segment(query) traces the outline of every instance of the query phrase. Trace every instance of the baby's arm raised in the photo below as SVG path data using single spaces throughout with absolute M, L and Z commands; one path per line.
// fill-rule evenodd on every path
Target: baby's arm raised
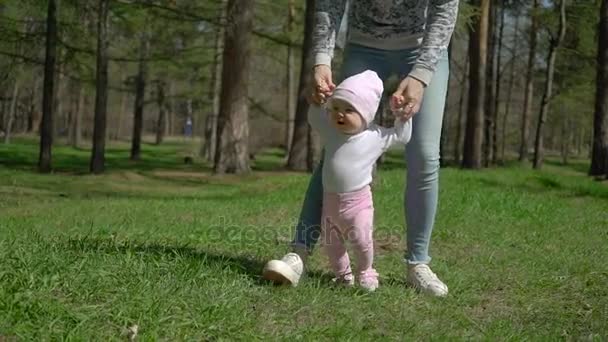
M 412 133 L 412 120 L 403 120 L 399 118 L 395 120 L 394 127 L 388 128 L 378 126 L 379 134 L 383 151 L 385 151 L 391 147 L 397 144 L 406 144 L 410 141 Z
M 328 119 L 326 110 L 322 107 L 314 105 L 310 105 L 308 112 L 308 121 L 313 130 L 319 133 L 322 140 L 326 139 L 330 136 L 331 132 L 331 127 Z

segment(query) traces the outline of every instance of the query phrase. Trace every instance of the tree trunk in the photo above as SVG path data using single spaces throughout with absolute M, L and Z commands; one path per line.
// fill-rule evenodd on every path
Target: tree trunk
M 77 148 L 81 145 L 82 141 L 82 124 L 83 120 L 82 120 L 85 108 L 86 100 L 86 90 L 81 86 L 78 92 L 78 101 L 75 113 L 74 134 L 74 138 L 73 147 Z
M 165 85 L 166 85 L 164 81 L 159 81 L 157 84 L 157 101 L 159 112 L 157 121 L 156 126 L 156 145 L 160 145 L 163 141 L 164 136 L 165 132 L 166 120 L 166 115 L 165 92 Z
M 496 71 L 496 39 L 497 41 L 496 29 L 497 5 L 490 4 L 491 8 L 489 12 L 488 25 L 488 37 L 486 74 L 485 87 L 484 112 L 484 127 L 483 160 L 484 167 L 489 167 L 492 157 L 493 138 L 492 134 L 495 125 L 494 118 L 494 103 L 496 95 L 495 93 Z
M 439 153 L 440 159 L 440 167 L 444 167 L 447 163 L 445 150 L 448 145 L 448 141 L 449 129 L 447 121 L 449 109 L 449 95 L 451 87 L 450 88 L 451 74 L 448 79 L 448 87 L 446 93 L 446 103 L 444 107 L 444 112 L 442 117 L 442 121 L 440 141 L 440 149 Z M 448 63 L 451 63 L 452 59 L 452 50 L 453 43 L 451 40 L 448 46 Z M 380 122 L 380 126 L 384 123 Z
M 29 104 L 29 112 L 27 118 L 27 122 L 26 133 L 30 133 L 34 132 L 34 127 L 35 117 L 37 116 L 36 106 L 37 96 L 37 92 L 39 87 L 40 81 L 39 77 L 35 79 L 33 87 L 31 91 L 31 98 Z
M 295 83 L 294 75 L 295 59 L 295 50 L 291 42 L 293 37 L 295 14 L 295 5 L 294 0 L 288 0 L 287 31 L 290 42 L 287 46 L 287 69 L 286 71 L 287 75 L 286 79 L 287 99 L 286 112 L 287 110 L 286 121 L 285 142 L 286 156 L 289 156 L 289 154 L 293 137 L 295 109 L 296 98 L 293 90 Z
M 512 100 L 512 92 L 514 84 L 515 77 L 516 49 L 512 49 L 511 62 L 510 69 L 509 73 L 510 73 L 509 83 L 507 91 L 507 97 L 505 106 L 505 110 L 502 123 L 501 142 L 502 147 L 501 150 L 501 162 L 504 163 L 505 161 L 506 136 L 507 126 L 507 121 L 509 117 Z M 515 20 L 514 29 L 514 42 L 518 41 L 519 20 L 519 16 L 516 16 Z
M 55 66 L 57 38 L 56 0 L 48 0 L 46 40 L 45 64 L 44 71 L 44 82 L 42 112 L 43 111 L 40 133 L 40 150 L 38 166 L 40 172 L 47 173 L 51 171 L 52 165 L 52 151 L 53 129 L 53 106 L 54 86 Z
M 128 92 L 124 91 L 121 91 L 121 95 L 120 106 L 117 120 L 116 125 L 115 139 L 120 140 L 122 136 L 122 135 L 124 116 L 127 110 Z
M 570 147 L 570 143 L 572 138 L 572 125 L 568 116 L 562 121 L 562 130 L 560 139 L 561 141 L 560 151 L 561 149 L 562 162 L 564 165 L 568 164 L 569 158 Z
M 541 103 L 541 109 L 539 114 L 539 118 L 536 131 L 535 146 L 533 165 L 534 169 L 539 169 L 542 167 L 543 157 L 543 128 L 546 121 L 549 109 L 549 105 L 552 98 L 552 92 L 556 55 L 558 47 L 560 46 L 565 36 L 566 30 L 566 0 L 561 0 L 559 5 L 560 19 L 558 36 L 551 38 L 548 56 L 548 63 L 546 77 L 545 89 Z
M 6 117 L 4 144 L 10 144 L 10 138 L 13 124 L 15 116 L 17 101 L 18 103 L 19 91 L 20 87 L 19 72 L 17 72 L 17 76 L 15 81 L 12 95 L 11 102 L 7 118 Z
M 58 47 L 58 52 L 55 83 L 54 88 L 55 92 L 54 99 L 54 109 L 53 132 L 53 136 L 59 138 L 62 134 L 62 125 L 64 117 L 63 110 L 63 99 L 62 99 L 64 91 L 63 92 L 65 62 L 64 59 L 65 59 L 66 51 L 60 47 Z
M 212 101 L 212 112 L 207 122 L 203 149 L 203 153 L 208 161 L 214 161 L 217 148 L 217 144 L 218 118 L 220 110 L 220 99 L 222 87 L 221 83 L 222 79 L 223 62 L 222 58 L 224 46 L 226 18 L 227 14 L 227 0 L 222 0 L 220 10 L 220 24 L 216 32 L 214 47 L 214 55 L 211 74 L 211 81 L 210 98 Z
M 173 136 L 174 134 L 175 118 L 175 107 L 174 103 L 175 101 L 173 97 L 174 97 L 174 81 L 170 81 L 169 84 L 169 102 L 168 104 L 169 108 L 167 118 L 167 126 L 166 135 L 169 136 Z
M 530 40 L 529 44 L 528 65 L 526 73 L 524 107 L 522 115 L 521 138 L 519 153 L 519 161 L 526 161 L 528 158 L 530 125 L 530 118 L 532 109 L 534 88 L 534 72 L 536 53 L 538 22 L 538 16 L 539 0 L 533 0 L 533 5 L 531 15 Z
M 461 77 L 460 84 L 462 85 L 460 88 L 460 95 L 458 109 L 458 113 L 456 129 L 456 135 L 454 145 L 454 161 L 455 165 L 459 165 L 461 156 L 460 154 L 462 146 L 462 136 L 463 114 L 466 109 L 465 106 L 465 100 L 464 102 L 466 92 L 465 87 L 469 73 L 469 58 L 470 54 L 468 52 L 465 58 L 464 71 L 463 75 Z
M 218 119 L 218 129 L 217 150 L 215 155 L 214 172 L 219 174 L 228 173 L 245 173 L 250 171 L 248 147 L 249 132 L 248 121 L 248 98 L 249 72 L 251 61 L 251 53 L 250 49 L 253 24 L 253 18 L 254 0 L 228 0 L 227 23 L 225 35 L 225 46 L 223 54 L 223 64 L 220 107 L 220 113 Z
M 105 166 L 105 150 L 106 128 L 108 80 L 108 14 L 109 0 L 99 0 L 98 5 L 97 53 L 96 82 L 96 92 L 94 122 L 93 144 L 90 168 L 91 173 L 98 174 L 103 173 Z
M 467 118 L 462 167 L 472 169 L 479 169 L 482 165 L 483 121 L 484 115 L 485 83 L 487 52 L 488 23 L 490 8 L 490 0 L 477 0 L 474 2 L 480 6 L 481 10 L 479 16 L 474 19 L 474 23 L 470 27 L 469 53 L 470 57 L 469 92 Z
M 136 161 L 140 159 L 141 147 L 141 142 L 143 126 L 143 115 L 145 95 L 145 90 L 147 79 L 147 65 L 148 53 L 150 45 L 148 33 L 146 32 L 141 33 L 140 52 L 139 66 L 138 73 L 135 84 L 136 88 L 135 94 L 136 92 L 134 115 L 133 133 L 130 159 Z
M 589 174 L 593 176 L 606 175 L 608 178 L 608 0 L 603 0 L 601 5 L 598 46 L 595 108 L 593 128 L 593 137 L 591 165 Z
M 502 51 L 504 31 L 506 11 L 504 2 L 501 6 L 501 12 L 498 36 L 497 38 L 498 46 L 496 56 L 497 59 L 495 75 L 495 88 L 493 112 L 493 120 L 492 145 L 492 164 L 496 164 L 498 160 L 498 125 L 500 101 L 500 94 L 502 78 L 501 64 L 502 58 Z
M 309 128 L 307 118 L 309 107 L 306 97 L 306 93 L 307 89 L 313 62 L 311 54 L 312 44 L 312 31 L 314 23 L 315 0 L 307 0 L 306 3 L 304 40 L 301 53 L 302 59 L 299 81 L 296 110 L 294 121 L 293 137 L 287 163 L 287 168 L 291 170 L 305 171 L 309 169 L 309 164 L 308 160 L 312 158 L 308 158 L 309 144 Z
M 10 141 L 10 136 L 11 136 L 16 115 L 16 110 L 19 97 L 20 88 L 21 82 L 20 78 L 21 76 L 22 67 L 18 66 L 14 71 L 15 77 L 15 81 L 10 106 L 7 117 L 5 119 L 5 123 L 4 127 L 5 131 L 5 136 L 4 143 L 9 145 Z M 29 23 L 30 19 L 26 18 L 24 25 L 23 31 L 29 34 Z M 17 50 L 19 54 L 23 54 L 24 46 L 20 41 L 17 45 Z

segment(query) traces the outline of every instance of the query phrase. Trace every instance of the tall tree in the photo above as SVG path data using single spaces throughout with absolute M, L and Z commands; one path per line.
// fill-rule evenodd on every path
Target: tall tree
M 16 73 L 15 82 L 13 86 L 13 90 L 11 98 L 11 102 L 7 117 L 5 120 L 5 127 L 4 125 L 5 130 L 4 143 L 9 145 L 10 141 L 11 133 L 15 116 L 16 106 L 18 101 L 20 88 L 20 72 L 19 69 Z
M 135 82 L 135 106 L 134 113 L 133 134 L 130 159 L 135 161 L 140 159 L 141 147 L 141 141 L 143 126 L 143 116 L 146 84 L 148 75 L 148 58 L 150 46 L 150 38 L 148 32 L 144 31 L 140 33 L 140 46 L 138 74 L 137 74 Z
M 502 53 L 504 32 L 506 12 L 506 4 L 503 2 L 500 6 L 500 18 L 497 39 L 497 44 L 498 44 L 496 56 L 495 85 L 494 101 L 492 115 L 493 113 L 492 148 L 492 163 L 496 164 L 498 160 L 498 122 L 500 99 L 500 94 L 502 78 Z
M 465 89 L 465 85 L 467 81 L 469 73 L 469 58 L 470 54 L 467 52 L 462 73 L 459 84 L 463 86 L 460 90 L 460 93 L 458 105 L 458 114 L 456 124 L 456 135 L 454 143 L 454 151 L 453 149 L 454 157 L 454 163 L 459 165 L 461 156 L 462 146 L 462 142 L 461 144 L 462 136 L 463 114 L 466 110 L 465 105 L 465 96 L 466 92 Z
M 207 119 L 203 151 L 203 155 L 210 161 L 214 160 L 216 152 L 218 118 L 220 109 L 221 84 L 222 72 L 222 59 L 224 43 L 226 19 L 227 1 L 222 0 L 220 4 L 220 25 L 216 28 L 214 47 L 214 51 L 211 75 L 211 85 L 209 95 L 212 102 L 212 110 L 211 114 Z
M 16 109 L 20 93 L 21 84 L 21 80 L 22 66 L 17 66 L 14 73 L 15 75 L 15 81 L 13 85 L 13 90 L 11 98 L 10 107 L 7 117 L 5 119 L 5 123 L 4 127 L 5 131 L 4 142 L 5 144 L 9 144 L 14 121 L 16 114 Z M 19 37 L 21 38 L 17 43 L 17 50 L 19 55 L 23 54 L 24 43 L 22 41 L 24 37 Z M 30 19 L 26 18 L 24 25 L 24 35 L 28 35 Z
M 482 164 L 483 123 L 484 113 L 486 63 L 487 57 L 487 45 L 488 29 L 490 9 L 490 0 L 473 0 L 474 4 L 480 7 L 479 15 L 475 16 L 469 30 L 470 37 L 469 42 L 469 92 L 467 117 L 462 166 L 465 168 L 476 169 L 481 168 Z
M 510 113 L 510 109 L 512 105 L 512 96 L 515 78 L 516 53 L 516 49 L 511 49 L 511 59 L 509 69 L 509 81 L 507 89 L 506 101 L 505 105 L 505 109 L 502 121 L 501 140 L 501 162 L 505 162 L 506 137 L 507 127 L 507 123 Z M 514 36 L 513 43 L 518 41 L 519 20 L 519 15 L 516 15 L 514 26 Z
M 166 82 L 163 80 L 159 80 L 156 82 L 157 88 L 157 103 L 159 112 L 158 117 L 156 123 L 156 145 L 160 145 L 162 143 L 166 129 L 167 121 L 165 97 L 165 92 Z
M 488 32 L 487 37 L 488 41 L 487 46 L 487 57 L 484 106 L 484 124 L 483 163 L 485 167 L 489 166 L 492 159 L 492 147 L 494 143 L 492 133 L 494 130 L 495 125 L 494 116 L 494 103 L 496 95 L 496 52 L 497 32 L 496 28 L 497 10 L 498 6 L 496 4 L 492 5 L 489 12 L 488 25 Z
M 251 61 L 251 53 L 250 49 L 253 23 L 254 0 L 228 0 L 227 23 L 225 35 L 225 46 L 223 54 L 222 88 L 220 104 L 220 114 L 218 120 L 218 135 L 214 169 L 214 173 L 244 173 L 250 171 L 248 147 L 249 130 L 248 123 L 248 98 L 249 72 Z
M 309 107 L 306 97 L 306 93 L 310 78 L 310 71 L 314 65 L 311 57 L 312 43 L 312 33 L 314 22 L 315 0 L 306 0 L 304 39 L 301 56 L 302 60 L 300 71 L 296 110 L 294 121 L 294 126 L 293 137 L 287 163 L 288 169 L 303 171 L 309 169 L 308 159 L 309 143 L 309 128 L 307 118 Z
M 562 43 L 564 39 L 566 31 L 566 0 L 561 0 L 558 7 L 556 6 L 559 10 L 559 27 L 556 35 L 550 34 L 550 43 L 548 55 L 548 63 L 546 71 L 546 79 L 544 93 L 542 98 L 540 111 L 536 131 L 535 145 L 533 165 L 535 169 L 541 168 L 543 160 L 543 128 L 546 121 L 552 96 L 554 73 L 557 50 Z
M 108 22 L 109 0 L 98 0 L 97 47 L 96 87 L 93 141 L 93 145 L 90 166 L 90 171 L 95 174 L 103 173 L 105 165 L 105 150 L 106 128 L 108 85 Z
M 447 165 L 446 156 L 446 148 L 448 145 L 449 138 L 448 140 L 449 132 L 448 121 L 447 119 L 449 110 L 447 100 L 444 108 L 444 112 L 442 117 L 442 121 L 440 143 L 440 166 L 443 167 Z M 450 65 L 452 64 L 453 40 L 448 44 L 448 58 Z M 448 87 L 445 98 L 449 100 L 450 94 L 450 85 L 452 78 L 451 73 L 448 79 Z M 382 119 L 378 124 L 383 125 Z M 384 110 L 380 113 L 383 114 Z
M 56 16 L 57 10 L 57 5 L 56 0 L 49 0 L 47 14 L 46 47 L 44 73 L 43 99 L 42 110 L 43 112 L 40 133 L 40 150 L 38 166 L 40 172 L 47 173 L 51 171 L 52 165 L 53 120 L 54 79 L 55 73 L 57 38 L 57 20 Z
M 288 0 L 287 26 L 286 30 L 290 40 L 290 42 L 287 46 L 287 57 L 286 84 L 287 94 L 286 109 L 287 113 L 286 117 L 285 138 L 286 154 L 288 157 L 291 146 L 293 136 L 295 108 L 295 101 L 296 103 L 295 95 L 293 91 L 295 81 L 294 77 L 295 55 L 295 50 L 291 41 L 293 37 L 295 14 L 295 0 Z
M 531 15 L 531 21 L 528 57 L 528 64 L 526 73 L 524 106 L 522 115 L 521 138 L 519 152 L 519 160 L 524 161 L 528 159 L 530 124 L 530 118 L 532 109 L 534 88 L 534 73 L 536 54 L 538 23 L 538 12 L 540 0 L 533 0 Z
M 69 134 L 68 138 L 69 142 L 72 147 L 76 148 L 81 145 L 82 137 L 82 113 L 84 109 L 85 97 L 85 93 L 84 84 L 76 81 L 71 82 L 72 93 L 77 95 L 72 97 Z
M 596 87 L 595 108 L 593 129 L 592 159 L 589 174 L 594 176 L 605 175 L 608 177 L 608 0 L 603 0 L 601 6 L 600 14 L 599 33 L 597 57 L 597 72 Z

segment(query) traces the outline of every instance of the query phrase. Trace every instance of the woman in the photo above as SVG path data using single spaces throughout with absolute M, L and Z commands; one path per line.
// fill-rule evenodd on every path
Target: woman
M 413 129 L 412 138 L 406 150 L 407 176 L 404 205 L 407 230 L 407 253 L 405 257 L 407 265 L 407 282 L 422 292 L 436 296 L 446 296 L 449 288 L 431 271 L 428 265 L 431 259 L 428 252 L 436 212 L 438 195 L 439 149 L 442 119 L 448 83 L 449 65 L 447 57 L 447 49 L 457 18 L 458 0 L 349 0 L 348 34 L 340 80 L 368 69 L 375 71 L 383 81 L 396 73 L 402 80 L 391 98 L 391 109 L 408 118 L 413 116 Z M 272 260 L 265 265 L 263 278 L 296 286 L 303 272 L 306 259 L 319 239 L 322 201 L 321 164 L 313 172 L 304 201 L 292 246 L 294 251 L 280 260 Z M 310 101 L 318 105 L 324 103 L 335 87 L 332 77 L 331 65 L 336 36 L 347 0 L 318 0 L 313 35 L 314 70 Z

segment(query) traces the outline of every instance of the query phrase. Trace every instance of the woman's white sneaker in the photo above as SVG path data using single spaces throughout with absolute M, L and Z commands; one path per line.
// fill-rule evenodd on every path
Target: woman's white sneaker
M 409 264 L 408 266 L 407 283 L 418 290 L 422 292 L 433 296 L 442 297 L 446 296 L 448 293 L 448 288 L 432 271 L 428 265 L 424 264 Z
M 263 270 L 263 278 L 279 284 L 290 285 L 296 287 L 302 275 L 304 267 L 301 257 L 295 253 L 288 253 L 280 260 L 270 260 L 265 266 Z

